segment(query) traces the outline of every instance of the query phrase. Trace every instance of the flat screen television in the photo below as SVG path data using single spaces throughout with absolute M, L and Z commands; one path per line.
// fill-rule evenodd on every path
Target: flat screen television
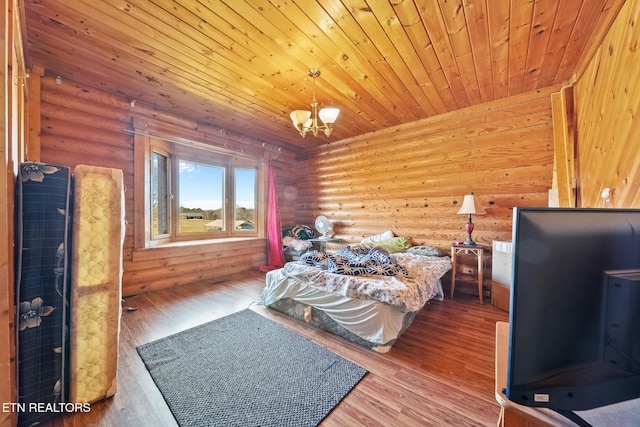
M 640 210 L 620 209 L 515 208 L 513 223 L 513 285 L 510 302 L 510 324 L 506 395 L 508 399 L 521 405 L 550 408 L 583 425 L 587 425 L 574 411 L 587 410 L 640 397 Z

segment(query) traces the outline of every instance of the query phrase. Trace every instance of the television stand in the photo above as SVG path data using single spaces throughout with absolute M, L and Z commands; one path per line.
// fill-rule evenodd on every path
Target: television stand
M 587 411 L 579 411 L 580 415 L 573 413 L 569 416 L 560 413 L 547 408 L 531 407 L 520 405 L 511 401 L 505 396 L 504 391 L 506 386 L 508 358 L 509 322 L 496 322 L 495 359 L 495 397 L 501 408 L 498 427 L 537 427 L 541 426 L 548 427 L 580 427 L 640 426 L 640 399 L 631 400 Z M 573 418 L 573 416 L 579 417 L 583 422 Z

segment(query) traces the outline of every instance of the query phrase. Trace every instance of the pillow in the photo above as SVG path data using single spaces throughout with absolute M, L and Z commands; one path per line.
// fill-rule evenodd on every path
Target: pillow
M 308 240 L 315 237 L 315 233 L 312 228 L 306 225 L 295 225 L 288 228 L 283 229 L 282 234 L 282 238 L 287 236 L 292 237 L 296 239 L 303 240 Z
M 312 244 L 313 243 L 307 240 L 297 239 L 289 236 L 284 236 L 282 240 L 283 246 L 291 248 L 296 251 L 300 251 L 305 250 L 311 247 Z
M 369 248 L 378 247 L 384 249 L 390 253 L 406 252 L 412 245 L 409 239 L 405 237 L 395 237 L 383 240 L 375 242 L 363 243 L 356 244 L 350 245 L 355 248 L 362 247 Z
M 366 243 L 377 242 L 395 237 L 393 231 L 389 230 L 388 230 L 384 232 L 383 233 L 365 238 L 361 240 L 361 243 Z
M 417 255 L 432 257 L 440 257 L 447 256 L 448 254 L 435 247 L 431 246 L 414 246 L 410 248 L 405 252 Z

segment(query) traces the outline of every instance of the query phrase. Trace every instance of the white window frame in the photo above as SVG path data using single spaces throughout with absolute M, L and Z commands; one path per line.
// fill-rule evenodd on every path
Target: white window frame
M 173 210 L 171 207 L 173 195 L 172 188 L 171 190 L 173 156 L 170 151 L 170 146 L 167 144 L 157 144 L 157 143 L 150 146 L 149 164 L 150 176 L 150 192 L 148 197 L 145 202 L 150 204 L 148 210 L 151 216 L 149 220 L 151 225 L 150 239 L 156 241 L 163 241 L 171 238 L 172 226 L 172 214 Z M 156 153 L 167 158 L 166 182 L 164 184 L 168 190 L 164 197 L 163 197 L 168 209 L 166 221 L 168 222 L 169 233 L 155 233 L 155 228 L 153 224 L 154 218 L 152 173 L 153 165 L 153 154 Z
M 266 211 L 265 203 L 266 179 L 265 169 L 261 159 L 253 159 L 203 143 L 154 136 L 137 132 L 134 135 L 134 168 L 137 175 L 134 198 L 136 207 L 135 247 L 140 248 L 180 244 L 211 242 L 222 239 L 254 238 L 265 237 Z M 225 169 L 224 198 L 223 207 L 224 229 L 199 233 L 179 233 L 180 209 L 179 202 L 178 167 L 180 160 L 210 166 L 221 167 Z M 170 230 L 168 234 L 153 235 L 153 211 L 151 193 L 151 164 L 153 151 L 168 157 L 169 168 Z M 254 204 L 254 229 L 235 229 L 235 195 L 234 178 L 236 169 L 255 169 L 256 173 Z

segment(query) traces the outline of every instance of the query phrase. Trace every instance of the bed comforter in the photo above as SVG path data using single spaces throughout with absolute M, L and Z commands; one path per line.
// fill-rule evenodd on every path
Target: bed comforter
M 438 282 L 441 277 L 451 269 L 451 260 L 447 257 L 427 257 L 410 254 L 395 254 L 394 257 L 399 265 L 406 270 L 406 275 L 387 276 L 379 275 L 348 275 L 329 272 L 316 267 L 294 262 L 285 264 L 282 272 L 285 276 L 294 277 L 309 286 L 333 294 L 358 299 L 371 299 L 396 306 L 406 311 L 411 312 L 420 310 L 429 299 L 443 300 L 444 296 Z

